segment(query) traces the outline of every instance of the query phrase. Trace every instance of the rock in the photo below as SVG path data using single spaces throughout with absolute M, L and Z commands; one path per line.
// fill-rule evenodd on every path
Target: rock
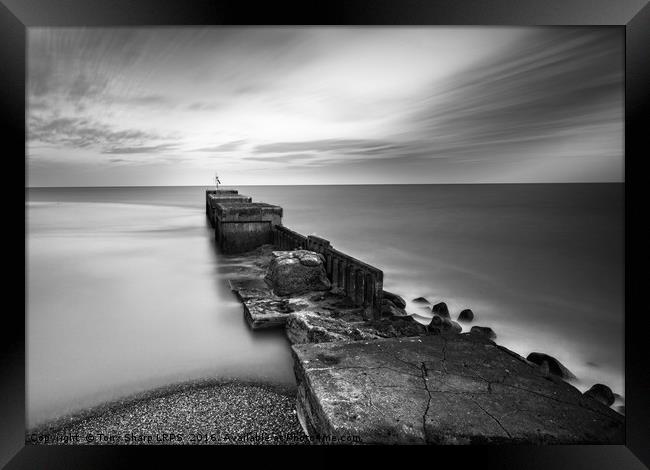
M 462 332 L 462 327 L 458 323 L 451 320 L 447 318 L 443 318 L 435 314 L 427 326 L 427 331 L 434 334 L 446 333 L 447 334 L 457 334 Z
M 327 277 L 322 255 L 314 252 L 303 250 L 294 251 L 272 251 L 272 258 L 267 271 L 265 279 L 272 288 L 275 294 L 283 296 L 302 293 L 308 291 L 322 291 L 331 289 L 331 284 Z
M 617 412 L 594 400 L 586 398 L 574 387 L 560 379 L 550 380 L 540 375 L 534 366 L 477 335 L 462 334 L 450 336 L 427 335 L 410 338 L 396 338 L 292 345 L 297 387 L 297 414 L 309 435 L 356 435 L 365 444 L 622 444 L 625 440 L 625 419 Z
M 460 312 L 460 313 L 457 319 L 460 322 L 470 322 L 474 320 L 474 314 L 472 310 L 470 309 L 465 309 Z
M 443 329 L 446 324 L 447 329 L 453 333 L 458 334 L 462 332 L 462 328 L 460 324 L 454 321 L 449 320 L 443 324 Z
M 388 300 L 384 299 L 381 305 L 381 312 L 382 316 L 397 317 L 403 317 L 408 316 L 408 313 L 402 308 L 397 307 L 394 303 Z
M 422 297 L 419 297 L 412 300 L 413 303 L 423 303 L 430 304 L 430 303 L 426 298 Z
M 574 379 L 577 377 L 563 365 L 558 360 L 551 356 L 543 353 L 533 352 L 526 357 L 527 360 L 539 366 L 544 370 L 547 370 L 551 374 L 564 379 Z
M 375 335 L 383 338 L 398 337 L 407 337 L 423 335 L 427 333 L 427 327 L 419 323 L 410 316 L 394 318 L 390 320 L 384 320 L 369 322 L 373 329 L 372 331 Z
M 301 311 L 290 314 L 286 320 L 285 329 L 287 337 L 292 344 L 314 343 L 338 341 L 345 341 L 378 338 L 379 336 L 374 335 L 360 329 L 353 323 L 308 311 Z
M 400 296 L 387 291 L 383 290 L 383 299 L 389 300 L 391 302 L 396 306 L 399 308 L 403 309 L 406 307 L 406 303 L 404 299 Z
M 489 327 L 473 326 L 470 331 L 471 334 L 478 335 L 485 337 L 488 339 L 492 340 L 496 339 L 496 333 Z
M 292 313 L 287 318 L 285 328 L 287 337 L 292 344 L 317 343 L 343 341 L 356 341 L 380 338 L 417 336 L 426 334 L 426 327 L 409 317 L 404 317 L 393 320 L 389 319 L 378 320 L 367 322 L 359 318 L 355 321 L 348 319 L 335 318 L 333 315 L 319 314 L 312 311 L 301 311 Z
M 450 317 L 449 311 L 446 303 L 445 302 L 441 302 L 434 305 L 433 305 L 432 309 L 431 309 L 434 314 L 438 314 L 442 317 L 446 317 L 446 318 Z
M 602 403 L 607 406 L 611 406 L 615 401 L 615 397 L 611 389 L 607 386 L 599 383 L 594 385 L 588 390 L 584 394 L 584 395 L 592 398 Z
M 625 415 L 625 405 L 620 405 L 616 407 L 616 409 L 620 414 Z

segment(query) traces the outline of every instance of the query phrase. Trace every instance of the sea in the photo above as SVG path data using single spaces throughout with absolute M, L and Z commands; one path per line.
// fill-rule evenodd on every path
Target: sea
M 28 427 L 110 401 L 169 384 L 206 378 L 263 382 L 292 386 L 294 381 L 289 345 L 282 331 L 250 331 L 240 306 L 219 270 L 220 258 L 205 212 L 205 187 L 26 188 L 26 263 L 27 417 Z M 407 311 L 426 324 L 431 314 L 411 299 L 423 296 L 433 303 L 446 301 L 453 320 L 463 308 L 472 308 L 476 318 L 464 331 L 474 325 L 489 326 L 496 332 L 498 343 L 524 356 L 532 352 L 544 352 L 557 358 L 579 378 L 572 383 L 583 392 L 595 383 L 605 383 L 616 393 L 624 396 L 624 184 L 462 184 L 444 185 L 240 186 L 238 192 L 284 208 L 283 225 L 305 235 L 314 234 L 329 240 L 335 248 L 384 270 L 384 288 L 407 299 Z

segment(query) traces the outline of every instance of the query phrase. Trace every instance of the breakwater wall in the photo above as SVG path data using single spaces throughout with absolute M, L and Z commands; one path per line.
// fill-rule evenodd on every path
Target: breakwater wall
M 328 240 L 312 235 L 305 236 L 287 228 L 282 225 L 283 208 L 279 206 L 252 201 L 251 197 L 239 194 L 237 190 L 206 190 L 206 215 L 215 231 L 215 240 L 223 254 L 234 254 L 250 251 L 264 244 L 272 244 L 280 250 L 291 250 L 302 249 L 317 252 L 324 257 L 327 276 L 333 287 L 343 291 L 352 303 L 363 308 L 366 317 L 379 319 L 383 294 L 383 271 L 359 260 L 332 247 Z
M 326 273 L 334 288 L 338 288 L 345 292 L 349 299 L 354 303 L 368 310 L 368 316 L 375 316 L 380 311 L 381 307 L 383 288 L 383 271 L 375 267 L 333 248 L 328 240 L 313 235 L 305 236 L 280 225 L 273 228 L 273 244 L 284 250 L 304 249 L 322 254 L 325 259 Z

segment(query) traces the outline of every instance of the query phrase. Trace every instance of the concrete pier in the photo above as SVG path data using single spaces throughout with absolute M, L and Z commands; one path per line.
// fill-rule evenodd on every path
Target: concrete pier
M 233 264 L 230 283 L 244 307 L 244 315 L 252 329 L 284 327 L 292 348 L 297 385 L 297 414 L 305 432 L 311 435 L 356 436 L 365 444 L 622 444 L 624 440 L 624 419 L 616 412 L 540 367 L 479 334 L 466 333 L 436 324 L 422 325 L 404 310 L 406 302 L 397 295 L 383 292 L 383 271 L 335 249 L 328 240 L 312 235 L 306 236 L 282 226 L 283 209 L 278 206 L 256 202 L 234 190 L 206 192 L 206 212 L 214 226 L 219 248 Z M 318 266 L 319 279 L 327 277 L 331 285 L 324 289 L 275 291 L 279 281 L 293 278 L 288 273 L 304 268 Z M 279 272 L 269 267 L 280 257 L 295 256 L 295 250 L 306 250 L 311 261 Z
M 214 204 L 215 234 L 218 245 L 224 254 L 230 254 L 246 252 L 265 244 L 273 243 L 273 227 L 281 224 L 282 214 L 282 208 L 271 204 L 247 202 L 218 202 Z
M 206 214 L 212 226 L 215 227 L 216 213 L 216 204 L 228 202 L 237 203 L 249 203 L 253 200 L 250 196 L 240 195 L 237 190 L 206 190 Z
M 624 442 L 624 418 L 605 405 L 580 393 L 576 388 L 559 379 L 546 376 L 539 368 L 512 352 L 474 334 L 451 335 L 297 344 L 292 346 L 298 388 L 297 411 L 303 428 L 311 435 L 359 436 L 364 444 L 620 444 Z

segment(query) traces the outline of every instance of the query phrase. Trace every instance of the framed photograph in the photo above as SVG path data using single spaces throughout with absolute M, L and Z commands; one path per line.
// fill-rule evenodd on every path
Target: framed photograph
M 227 1 L 164 2 L 3 0 L 1 15 L 2 99 L 12 163 L 25 158 L 11 174 L 24 172 L 24 203 L 12 204 L 25 219 L 23 277 L 10 275 L 10 293 L 24 291 L 24 311 L 7 308 L 2 347 L 1 464 L 9 468 L 106 467 L 134 446 L 155 448 L 157 457 L 178 448 L 323 448 L 353 452 L 361 446 L 412 448 L 428 445 L 457 462 L 499 468 L 644 468 L 650 464 L 648 388 L 640 300 L 641 280 L 629 274 L 647 252 L 638 223 L 641 117 L 647 114 L 647 47 L 650 42 L 650 8 L 645 0 L 584 1 L 330 2 L 312 10 L 290 4 L 252 9 Z M 14 175 L 4 189 L 10 202 L 19 189 Z

